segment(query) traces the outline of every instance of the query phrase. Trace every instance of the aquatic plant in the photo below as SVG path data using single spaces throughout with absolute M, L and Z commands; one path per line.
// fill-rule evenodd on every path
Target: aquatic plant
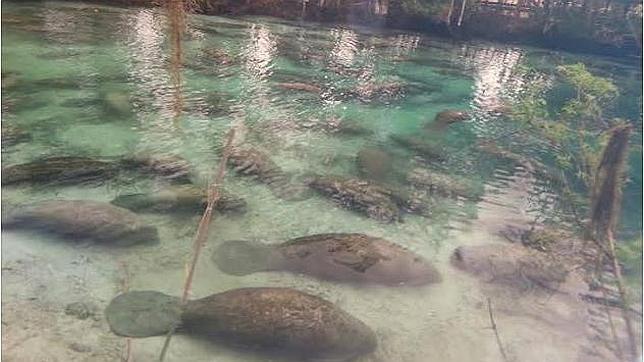
M 558 107 L 547 101 L 548 79 L 538 74 L 527 72 L 533 79 L 532 84 L 519 99 L 513 111 L 513 118 L 521 125 L 541 135 L 551 143 L 557 153 L 555 160 L 563 172 L 566 186 L 563 196 L 573 193 L 572 186 L 582 184 L 586 197 L 581 206 L 590 205 L 586 219 L 581 213 L 575 216 L 584 220 L 577 220 L 584 237 L 594 242 L 599 250 L 597 257 L 598 274 L 608 262 L 611 271 L 614 275 L 621 300 L 620 304 L 629 339 L 630 354 L 635 357 L 638 353 L 633 328 L 627 309 L 627 291 L 624 285 L 614 237 L 618 223 L 628 150 L 628 140 L 633 127 L 627 122 L 620 119 L 606 120 L 604 114 L 618 94 L 617 89 L 610 80 L 591 74 L 582 63 L 557 67 L 558 76 L 574 89 L 573 96 Z M 621 349 L 615 337 L 618 354 L 621 354 Z M 578 205 L 572 205 L 575 210 Z
M 582 63 L 557 67 L 557 74 L 563 82 L 574 88 L 574 96 L 567 100 L 559 108 L 546 99 L 552 80 L 535 71 L 528 70 L 527 79 L 530 85 L 519 97 L 513 108 L 512 118 L 522 126 L 548 140 L 556 150 L 555 160 L 560 168 L 571 171 L 589 190 L 593 184 L 601 153 L 607 142 L 608 130 L 613 126 L 624 122 L 618 119 L 606 120 L 603 116 L 605 111 L 618 96 L 617 88 L 610 80 L 592 75 Z

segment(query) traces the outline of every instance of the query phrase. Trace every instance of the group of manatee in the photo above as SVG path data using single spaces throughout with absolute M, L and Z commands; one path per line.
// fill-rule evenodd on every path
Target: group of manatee
M 104 313 L 114 334 L 131 337 L 145 337 L 165 334 L 172 329 L 225 343 L 303 359 L 345 360 L 373 351 L 377 344 L 374 332 L 365 324 L 328 301 L 290 288 L 242 288 L 216 294 L 181 305 L 178 298 L 151 291 L 133 291 L 114 297 Z M 68 239 L 92 239 L 99 242 L 126 245 L 144 242 L 158 242 L 160 236 L 155 226 L 147 225 L 135 212 L 201 212 L 207 203 L 206 190 L 189 183 L 190 164 L 179 157 L 138 156 L 115 160 L 99 160 L 83 157 L 52 157 L 2 168 L 2 185 L 53 183 L 67 184 L 99 181 L 115 177 L 124 169 L 162 178 L 168 182 L 166 187 L 151 193 L 119 195 L 110 203 L 85 200 L 49 200 L 26 205 L 3 205 L 3 228 L 39 230 Z M 257 272 L 280 271 L 307 275 L 315 278 L 337 282 L 391 286 L 417 286 L 440 282 L 443 278 L 428 260 L 388 240 L 359 233 L 331 233 L 302 236 L 274 245 L 245 241 L 226 241 L 213 252 L 213 260 L 221 271 L 233 275 L 245 275 Z M 424 213 L 426 205 L 411 195 L 385 187 L 372 180 L 314 175 L 296 181 L 274 163 L 268 155 L 256 149 L 236 147 L 230 155 L 229 164 L 239 175 L 253 177 L 270 188 L 277 197 L 293 200 L 303 199 L 310 190 L 326 196 L 343 206 L 383 222 L 397 222 L 403 213 Z M 442 192 L 456 192 L 471 197 L 466 186 L 459 187 L 443 177 L 416 170 L 409 176 L 410 182 Z M 247 206 L 244 200 L 224 192 L 214 208 L 222 212 L 244 212 Z M 469 256 L 467 247 L 461 247 L 454 253 L 453 264 L 476 274 L 484 272 L 487 266 L 464 262 Z M 504 266 L 511 274 L 513 265 Z

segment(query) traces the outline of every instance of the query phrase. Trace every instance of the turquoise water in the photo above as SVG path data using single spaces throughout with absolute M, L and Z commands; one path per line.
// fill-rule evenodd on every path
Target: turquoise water
M 263 150 L 285 171 L 301 178 L 312 173 L 357 176 L 356 155 L 364 147 L 379 147 L 390 153 L 394 166 L 386 182 L 413 191 L 405 177 L 413 167 L 439 170 L 486 190 L 480 202 L 459 198 L 432 198 L 429 217 L 407 214 L 401 223 L 383 224 L 338 206 L 318 195 L 298 202 L 279 199 L 264 185 L 229 171 L 223 186 L 248 202 L 246 215 L 216 214 L 206 249 L 199 263 L 193 293 L 195 297 L 242 286 L 291 286 L 329 299 L 369 324 L 378 334 L 379 349 L 364 361 L 427 361 L 428 354 L 440 361 L 499 361 L 493 335 L 489 333 L 484 295 L 476 281 L 459 273 L 449 266 L 449 255 L 455 247 L 504 240 L 498 233 L 505 225 L 547 221 L 564 222 L 571 216 L 559 210 L 559 193 L 547 180 L 532 176 L 525 168 L 480 151 L 476 144 L 490 140 L 527 158 L 548 158 L 552 151 L 546 143 L 529 134 L 520 133 L 499 110 L 527 86 L 520 64 L 528 63 L 550 78 L 556 65 L 583 62 L 594 73 L 613 79 L 621 94 L 611 115 L 629 119 L 637 125 L 632 145 L 619 234 L 624 241 L 642 236 L 641 68 L 609 59 L 489 43 L 454 43 L 418 34 L 290 22 L 266 18 L 232 18 L 189 16 L 179 87 L 172 79 L 165 13 L 155 10 L 46 2 L 2 5 L 2 122 L 30 134 L 29 140 L 2 148 L 3 167 L 47 156 L 80 156 L 115 159 L 138 153 L 181 156 L 193 166 L 193 182 L 204 187 L 218 166 L 224 135 L 233 126 L 238 140 Z M 199 216 L 145 213 L 141 216 L 160 230 L 161 244 L 120 249 L 91 244 L 79 246 L 38 234 L 3 230 L 3 311 L 12 335 L 3 335 L 3 351 L 16 360 L 42 360 L 49 353 L 59 360 L 113 360 L 122 350 L 122 340 L 110 333 L 103 318 L 77 321 L 61 312 L 68 303 L 88 300 L 101 310 L 118 291 L 123 265 L 128 266 L 130 288 L 157 290 L 177 296 L 181 291 L 186 263 Z M 433 261 L 444 276 L 443 284 L 417 288 L 356 288 L 284 273 L 261 273 L 240 277 L 223 274 L 209 260 L 213 249 L 225 240 L 252 239 L 275 243 L 299 236 L 327 232 L 358 232 L 385 237 Z M 574 322 L 548 323 L 510 314 L 499 316 L 511 352 L 519 361 L 574 361 L 586 343 L 568 332 Z M 2 187 L 2 200 L 17 203 L 56 198 L 109 201 L 118 195 L 154 191 L 164 182 L 149 176 L 130 174 L 99 185 Z M 445 150 L 444 161 L 432 162 L 392 141 L 392 136 L 416 136 L 441 111 L 452 109 L 468 111 L 473 117 L 432 136 Z M 169 359 L 196 361 L 261 361 L 263 357 L 179 336 L 172 343 Z M 134 360 L 154 360 L 161 348 L 161 337 L 133 341 Z M 318 126 L 336 119 L 369 131 L 358 134 L 333 133 Z M 354 91 L 388 83 L 402 85 L 402 91 L 383 95 Z M 282 82 L 301 82 L 321 87 L 320 94 L 280 88 Z M 87 353 L 70 347 L 73 342 L 89 348 Z

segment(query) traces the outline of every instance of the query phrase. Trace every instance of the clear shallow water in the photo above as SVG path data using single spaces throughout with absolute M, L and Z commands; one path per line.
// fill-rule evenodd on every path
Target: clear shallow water
M 502 241 L 497 232 L 506 225 L 550 218 L 558 197 L 545 180 L 535 178 L 526 170 L 483 153 L 475 147 L 478 141 L 493 140 L 528 157 L 549 154 L 548 146 L 531 135 L 517 134 L 509 121 L 494 112 L 526 85 L 518 64 L 528 62 L 548 75 L 556 65 L 582 61 L 594 72 L 613 78 L 622 93 L 614 115 L 640 121 L 641 70 L 606 59 L 487 43 L 456 44 L 415 34 L 292 23 L 264 18 L 234 19 L 191 15 L 186 38 L 180 99 L 169 72 L 170 54 L 164 13 L 155 10 L 117 8 L 49 2 L 35 5 L 4 4 L 2 16 L 3 122 L 29 131 L 32 140 L 2 149 L 3 166 L 28 161 L 46 155 L 77 155 L 97 157 L 118 157 L 140 152 L 181 156 L 190 161 L 198 175 L 193 182 L 205 185 L 219 161 L 218 150 L 225 132 L 234 124 L 250 144 L 266 150 L 283 169 L 300 176 L 313 172 L 322 174 L 357 175 L 355 156 L 365 146 L 381 146 L 393 156 L 395 173 L 390 182 L 406 187 L 405 174 L 414 166 L 430 167 L 479 184 L 486 191 L 482 202 L 443 198 L 433 199 L 431 218 L 405 215 L 403 223 L 383 224 L 337 207 L 327 199 L 316 196 L 298 202 L 277 199 L 266 186 L 228 172 L 225 188 L 249 202 L 246 215 L 217 215 L 195 279 L 193 295 L 199 297 L 239 286 L 291 286 L 333 301 L 372 327 L 379 337 L 378 351 L 364 361 L 427 361 L 427 355 L 441 361 L 498 361 L 499 357 L 485 309 L 485 294 L 477 281 L 451 268 L 448 258 L 455 246 Z M 12 333 L 5 351 L 22 361 L 30 347 L 46 350 L 61 360 L 114 360 L 124 342 L 109 333 L 103 319 L 78 321 L 62 313 L 66 304 L 83 299 L 103 308 L 118 291 L 122 265 L 128 265 L 131 289 L 152 289 L 179 295 L 198 215 L 188 216 L 142 214 L 146 221 L 160 228 L 161 244 L 120 249 L 91 245 L 75 245 L 37 234 L 3 231 L 3 307 Z M 257 239 L 275 243 L 298 236 L 329 232 L 359 232 L 385 237 L 433 261 L 445 277 L 443 283 L 420 288 L 357 288 L 284 273 L 261 273 L 240 277 L 225 275 L 214 266 L 209 256 L 217 245 L 230 239 Z M 571 361 L 584 345 L 569 331 L 575 324 L 565 318 L 557 324 L 509 314 L 499 316 L 508 348 L 519 361 Z M 3 200 L 22 202 L 55 198 L 112 200 L 116 195 L 155 190 L 160 182 L 149 177 L 130 177 L 91 187 L 3 187 Z M 472 120 L 452 126 L 439 137 L 448 151 L 446 161 L 428 166 L 418 155 L 392 142 L 391 135 L 413 135 L 445 108 L 471 111 Z M 623 238 L 637 237 L 641 229 L 641 123 L 635 136 L 620 232 Z M 179 336 L 173 342 L 169 355 L 173 360 L 261 361 L 263 357 Z M 307 124 L 334 118 L 350 121 L 372 131 L 367 135 L 344 135 L 307 128 Z M 364 99 L 346 94 L 353 88 L 390 82 L 402 84 L 405 91 L 396 96 Z M 133 341 L 135 360 L 153 360 L 161 349 L 161 337 Z M 322 87 L 321 95 L 278 88 L 278 82 L 305 82 Z M 91 347 L 91 352 L 79 352 L 69 347 L 73 342 Z M 33 332 L 35 324 L 42 326 L 40 333 Z M 35 351 L 29 357 L 41 361 Z

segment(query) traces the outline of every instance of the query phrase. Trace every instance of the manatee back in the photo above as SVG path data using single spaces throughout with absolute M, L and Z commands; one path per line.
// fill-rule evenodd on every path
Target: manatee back
M 233 345 L 259 349 L 264 351 L 297 357 L 301 359 L 335 359 L 344 360 L 372 351 L 376 346 L 376 338 L 371 329 L 359 320 L 326 300 L 289 288 L 241 288 L 217 294 L 188 303 L 182 316 L 182 329 L 187 332 L 201 335 Z
M 48 200 L 18 207 L 6 218 L 8 227 L 28 229 L 36 229 L 74 238 L 89 238 L 100 241 L 110 242 L 121 245 L 128 245 L 140 242 L 158 242 L 158 233 L 156 227 L 143 224 L 137 215 L 125 209 L 105 203 L 86 200 Z
M 113 299 L 107 307 L 105 311 L 105 316 L 112 332 L 120 336 L 133 337 L 146 337 L 162 335 L 166 333 L 174 326 L 179 324 L 181 313 L 180 302 L 179 298 L 166 295 L 162 293 L 154 291 L 132 291 L 118 296 Z

